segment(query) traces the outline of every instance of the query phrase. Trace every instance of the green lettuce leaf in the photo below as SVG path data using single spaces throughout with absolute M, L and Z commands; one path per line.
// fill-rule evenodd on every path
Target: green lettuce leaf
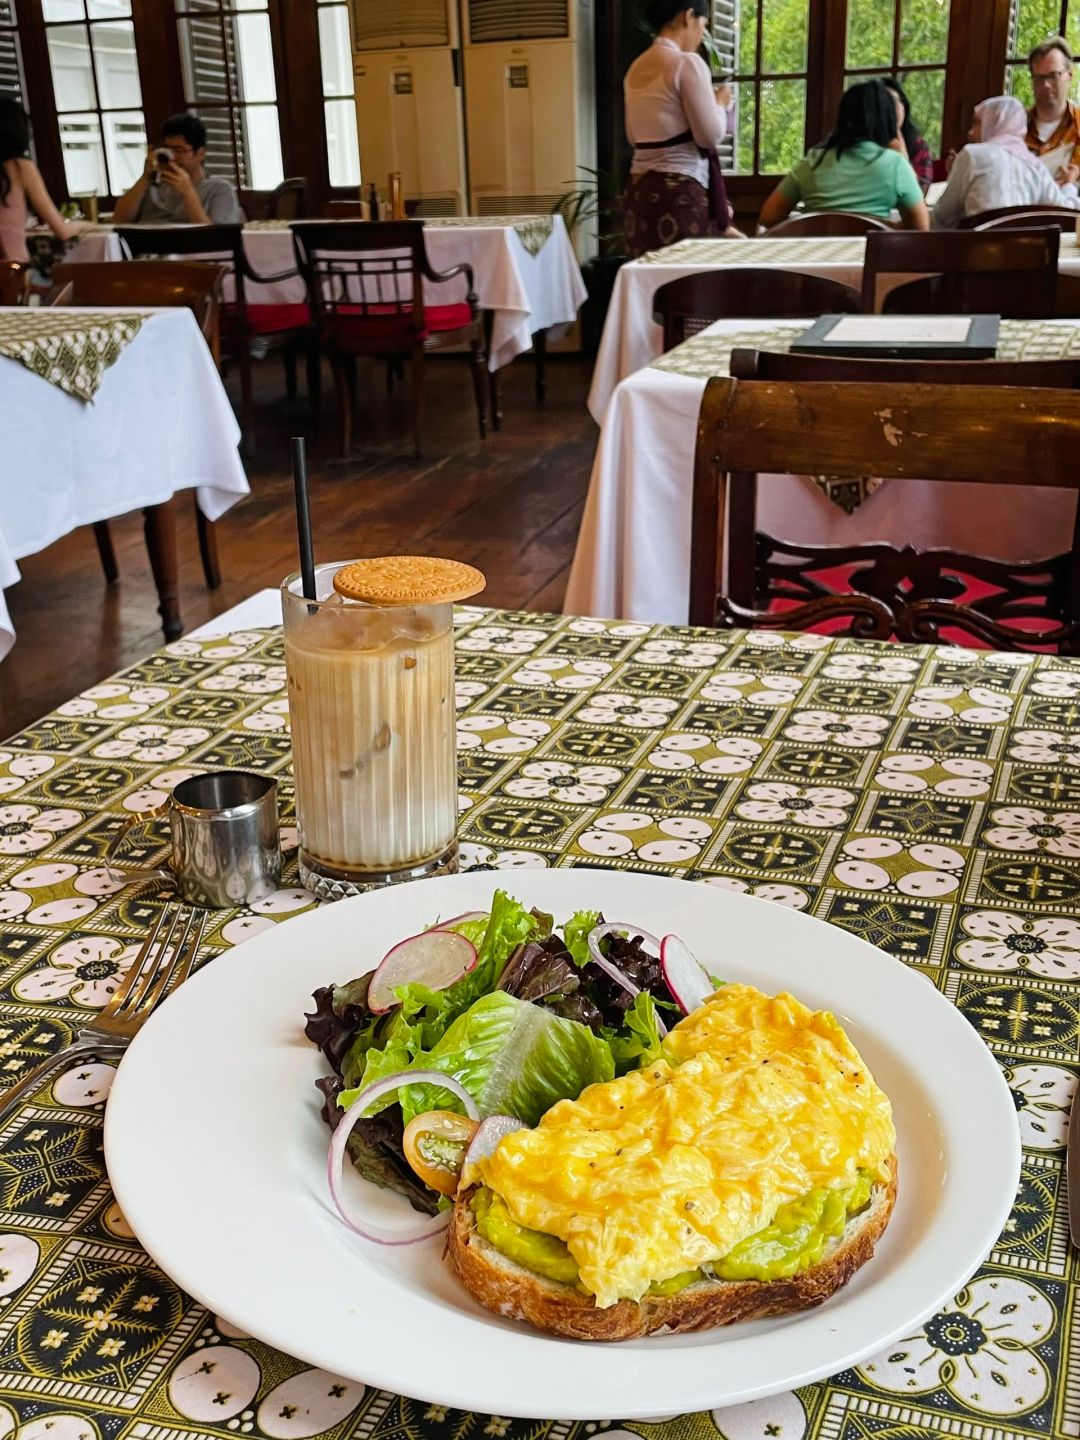
M 498 991 L 483 996 L 453 1022 L 432 1050 L 418 1054 L 406 1065 L 401 1065 L 402 1051 L 369 1052 L 363 1078 L 364 1086 L 397 1070 L 434 1069 L 454 1076 L 471 1094 L 482 1117 L 499 1112 L 514 1115 L 531 1126 L 559 1099 L 576 1097 L 587 1085 L 613 1078 L 615 1067 L 610 1045 L 579 1022 L 564 1019 L 543 1008 Z M 375 1103 L 372 1113 L 398 1099 L 406 1125 L 415 1115 L 431 1109 L 463 1109 L 454 1094 L 428 1085 L 412 1085 Z M 343 1091 L 338 1103 L 347 1107 L 358 1091 Z
M 600 915 L 598 911 L 578 911 L 562 927 L 565 944 L 575 964 L 580 968 L 587 964 L 591 958 L 587 943 L 588 935 L 595 926 L 600 923 Z
M 652 994 L 643 990 L 636 995 L 632 1004 L 625 1013 L 622 1026 L 616 1031 L 604 1031 L 610 1044 L 617 1072 L 621 1074 L 648 1064 L 660 1056 L 662 1043 L 659 1029 L 657 1005 Z
M 432 1049 L 454 1021 L 479 998 L 494 989 L 509 958 L 526 939 L 541 939 L 551 933 L 551 917 L 528 911 L 521 903 L 501 890 L 495 893 L 490 914 L 452 927 L 477 947 L 478 959 L 474 969 L 446 989 L 434 990 L 417 982 L 396 987 L 395 994 L 402 1006 L 386 1016 L 371 1017 L 353 1040 L 341 1064 L 341 1075 L 349 1091 L 408 1066 L 415 1057 Z

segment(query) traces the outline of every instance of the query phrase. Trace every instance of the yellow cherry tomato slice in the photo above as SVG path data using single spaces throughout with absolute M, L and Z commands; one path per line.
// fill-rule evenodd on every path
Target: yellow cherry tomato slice
M 478 1122 L 451 1111 L 438 1110 L 419 1114 L 405 1127 L 403 1138 L 403 1148 L 406 1160 L 418 1176 L 430 1187 L 442 1194 L 451 1196 L 456 1193 L 466 1151 L 478 1127 Z

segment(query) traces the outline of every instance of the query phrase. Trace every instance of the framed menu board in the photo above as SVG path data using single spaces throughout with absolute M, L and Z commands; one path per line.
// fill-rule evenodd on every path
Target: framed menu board
M 791 352 L 854 357 L 939 360 L 952 358 L 970 360 L 995 358 L 1001 317 L 994 315 L 940 315 L 924 316 L 883 314 L 879 315 L 830 315 L 822 317 L 792 343 Z

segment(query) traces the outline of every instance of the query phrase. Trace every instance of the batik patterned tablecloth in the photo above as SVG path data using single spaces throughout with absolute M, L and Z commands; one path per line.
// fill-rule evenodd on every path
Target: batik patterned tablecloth
M 652 368 L 691 377 L 707 379 L 728 374 L 732 349 L 747 348 L 762 351 L 787 352 L 795 338 L 808 330 L 811 322 L 803 320 L 772 322 L 765 326 L 760 322 L 745 330 L 732 329 L 720 334 L 699 334 L 683 342 L 653 362 Z M 1033 361 L 1080 358 L 1080 326 L 1073 320 L 1001 320 L 995 359 L 1003 361 Z
M 861 237 L 782 237 L 774 239 L 765 236 L 747 240 L 687 239 L 655 251 L 648 252 L 637 262 L 644 264 L 714 266 L 747 265 L 777 266 L 825 263 L 862 265 L 865 251 L 865 239 Z
M 195 1304 L 158 1271 L 133 1238 L 109 1191 L 101 1156 L 102 1109 L 111 1070 L 83 1064 L 8 1122 L 0 1136 L 0 1436 L 31 1440 L 183 1440 L 191 1435 L 376 1440 L 630 1440 L 879 1440 L 928 1435 L 970 1440 L 1080 1435 L 1080 1266 L 1067 1241 L 1062 1149 L 1078 1063 L 1080 989 L 1080 664 L 1064 660 L 762 634 L 727 633 L 466 609 L 459 612 L 458 677 L 463 863 L 497 869 L 582 863 L 633 868 L 741 890 L 823 917 L 903 959 L 960 1008 L 1000 1061 L 1014 1092 L 1024 1146 L 1022 1181 L 1010 1221 L 986 1265 L 938 1316 L 872 1361 L 823 1383 L 726 1411 L 680 1416 L 677 1393 L 664 1423 L 546 1424 L 455 1412 L 347 1383 L 273 1351 Z M 14 1079 L 103 1003 L 161 904 L 160 890 L 117 891 L 102 867 L 106 846 L 125 815 L 158 802 L 181 775 L 237 764 L 277 774 L 289 814 L 287 713 L 280 633 L 255 631 L 176 643 L 67 704 L 0 748 L 0 1073 Z M 309 906 L 310 895 L 288 885 L 249 911 L 213 913 L 210 956 Z M 160 854 L 152 836 L 137 856 Z
M 112 312 L 100 314 L 61 307 L 56 309 L 34 308 L 0 313 L 0 355 L 17 361 L 42 378 L 78 399 L 92 401 L 107 370 L 140 331 L 145 315 Z
M 424 219 L 425 227 L 438 228 L 512 228 L 528 253 L 535 257 L 553 233 L 555 222 L 553 213 L 527 216 L 514 215 L 500 216 L 433 217 Z

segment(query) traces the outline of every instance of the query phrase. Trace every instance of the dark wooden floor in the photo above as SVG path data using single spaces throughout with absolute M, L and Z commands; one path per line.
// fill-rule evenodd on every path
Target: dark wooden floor
M 597 435 L 584 407 L 589 367 L 578 357 L 554 357 L 548 364 L 548 397 L 543 407 L 534 401 L 532 363 L 523 358 L 503 372 L 504 429 L 481 443 L 477 433 L 470 380 L 464 361 L 450 357 L 427 365 L 428 414 L 424 461 L 412 459 L 406 393 L 400 388 L 388 398 L 381 369 L 362 370 L 353 459 L 339 460 L 332 397 L 325 396 L 321 436 L 308 444 L 316 557 L 328 561 L 391 552 L 439 554 L 477 564 L 489 578 L 483 601 L 505 607 L 556 611 L 561 605 Z M 104 583 L 91 531 L 79 530 L 42 553 L 19 561 L 23 579 L 6 594 L 18 639 L 0 669 L 0 737 L 6 737 L 77 693 L 163 644 L 139 516 L 112 522 L 122 581 L 111 588 Z M 224 584 L 212 593 L 203 584 L 190 499 L 181 495 L 178 519 L 182 609 L 186 626 L 195 627 L 297 568 L 288 436 L 311 430 L 302 402 L 292 415 L 283 400 L 282 369 L 272 357 L 256 367 L 260 400 L 257 457 L 246 465 L 253 493 L 224 516 L 218 526 Z

